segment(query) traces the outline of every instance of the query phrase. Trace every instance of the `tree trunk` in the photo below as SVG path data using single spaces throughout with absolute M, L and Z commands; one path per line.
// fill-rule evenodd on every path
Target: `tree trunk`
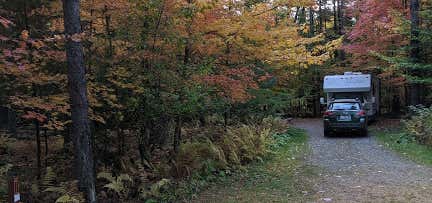
M 122 156 L 123 154 L 123 139 L 122 137 L 124 136 L 120 127 L 118 125 L 117 128 L 117 140 L 118 144 L 117 142 L 118 146 L 118 156 Z
M 144 122 L 144 126 L 141 127 L 140 132 L 138 144 L 138 148 L 142 165 L 145 166 L 150 167 L 149 164 L 149 162 L 147 160 L 148 156 L 147 156 L 149 149 L 148 151 L 147 146 L 149 146 L 150 131 L 149 126 L 150 126 L 148 122 Z
M 324 31 L 328 30 L 327 29 L 327 12 L 328 11 L 324 10 Z
M 333 9 L 334 25 L 334 31 L 337 33 L 339 33 L 338 28 L 338 18 L 337 9 L 336 0 L 332 0 L 333 5 Z
M 201 127 L 205 127 L 207 124 L 206 118 L 204 113 L 200 115 L 199 118 L 200 125 Z
M 421 104 L 421 85 L 416 83 L 412 83 L 414 84 L 409 84 L 408 88 L 409 90 L 408 94 L 409 96 L 409 105 L 413 105 L 413 106 Z
M 88 115 L 88 107 L 87 90 L 85 74 L 84 59 L 82 46 L 80 41 L 74 41 L 69 37 L 76 34 L 81 34 L 80 15 L 80 0 L 63 0 L 64 23 L 66 38 L 67 36 L 66 47 L 66 51 L 68 71 L 68 85 L 71 103 L 72 133 L 72 137 L 75 149 L 75 157 L 78 170 L 78 177 L 80 189 L 85 192 L 87 202 L 93 203 L 96 202 L 95 180 L 93 168 L 94 164 L 92 148 L 90 142 L 91 132 Z
M 45 167 L 48 167 L 48 139 L 47 130 L 45 127 L 44 131 L 45 145 Z
M 419 9 L 420 5 L 419 4 L 419 0 L 411 0 L 410 6 L 411 22 L 411 39 L 410 43 L 411 47 L 410 57 L 414 62 L 418 61 L 419 57 L 420 50 L 419 41 Z
M 37 178 L 40 179 L 41 175 L 41 148 L 40 131 L 40 126 L 39 121 L 35 120 L 34 122 L 35 126 L 36 136 L 36 140 L 37 150 L 36 148 L 37 154 Z
M 339 0 L 338 7 L 338 18 L 339 24 L 338 28 L 338 32 L 341 36 L 343 34 L 344 24 L 343 10 L 344 4 L 344 0 Z
M 306 22 L 306 14 L 305 7 L 302 7 L 299 14 L 298 18 L 299 24 L 307 23 Z
M 111 15 L 106 14 L 105 17 L 105 23 L 106 27 L 105 28 L 106 32 L 106 36 L 108 40 L 107 55 L 108 58 L 111 62 L 112 60 L 113 52 L 112 37 L 110 23 L 111 25 Z M 105 8 L 107 12 L 107 8 L 105 6 Z M 112 65 L 112 63 L 109 64 Z
M 226 131 L 229 124 L 229 110 L 230 112 L 229 107 L 224 113 L 223 115 L 224 119 L 224 127 L 225 131 Z
M 296 7 L 296 10 L 294 18 L 294 23 L 297 23 L 298 18 L 300 9 L 300 7 Z
M 64 152 L 67 154 L 69 154 L 71 148 L 71 144 L 72 140 L 71 142 L 72 137 L 71 139 L 72 133 L 71 124 L 66 124 L 65 130 L 63 132 L 63 136 L 64 140 L 63 144 Z
M 322 32 L 324 31 L 323 24 L 323 19 L 322 4 L 322 0 L 320 0 L 318 1 L 319 5 L 319 31 Z
M 313 37 L 314 35 L 314 12 L 312 7 L 310 7 L 309 10 L 309 37 Z
M 410 4 L 411 24 L 411 28 L 410 53 L 410 57 L 413 62 L 418 62 L 419 60 L 420 51 L 419 30 L 419 11 L 420 7 L 419 0 L 411 0 Z M 415 105 L 420 104 L 420 85 L 418 84 L 411 84 L 410 87 L 410 103 L 411 105 Z M 415 71 L 411 70 L 409 72 L 410 75 L 415 75 Z
M 176 121 L 175 133 L 174 138 L 173 144 L 174 152 L 176 153 L 178 152 L 178 148 L 180 144 L 181 140 L 181 135 L 182 121 L 180 117 L 181 116 L 179 116 Z

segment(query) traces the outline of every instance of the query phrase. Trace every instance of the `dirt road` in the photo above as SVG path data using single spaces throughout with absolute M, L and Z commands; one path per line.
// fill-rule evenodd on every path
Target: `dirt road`
M 315 166 L 318 170 L 319 176 L 315 182 L 314 189 L 316 191 L 313 198 L 316 202 L 432 202 L 432 169 L 407 160 L 384 148 L 374 139 L 372 134 L 368 137 L 353 137 L 349 135 L 343 135 L 333 138 L 323 138 L 322 119 L 301 119 L 294 121 L 294 125 L 300 128 L 307 130 L 309 137 L 309 144 L 311 148 L 310 156 L 307 159 L 308 164 Z

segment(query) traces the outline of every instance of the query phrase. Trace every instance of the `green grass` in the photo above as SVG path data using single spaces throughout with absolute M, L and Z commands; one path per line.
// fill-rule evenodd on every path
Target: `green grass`
M 311 193 L 311 182 L 307 179 L 312 177 L 315 170 L 303 164 L 304 155 L 308 152 L 307 142 L 307 137 L 304 131 L 292 128 L 288 132 L 289 135 L 282 135 L 283 138 L 276 138 L 277 142 L 282 144 L 278 144 L 273 149 L 273 155 L 262 162 L 253 164 L 248 167 L 241 173 L 237 173 L 224 179 L 200 195 L 196 199 L 197 202 L 302 202 L 307 200 L 304 193 Z
M 378 131 L 374 132 L 378 141 L 388 148 L 418 163 L 427 165 L 432 166 L 432 148 L 424 145 L 419 144 L 406 135 L 399 130 L 385 130 L 383 131 Z

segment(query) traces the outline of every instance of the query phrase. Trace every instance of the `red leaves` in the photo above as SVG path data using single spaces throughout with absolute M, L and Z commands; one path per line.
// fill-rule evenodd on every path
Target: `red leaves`
M 267 73 L 266 74 L 259 77 L 258 80 L 260 82 L 262 82 L 272 78 L 273 76 Z
M 14 25 L 11 21 L 7 19 L 0 16 L 0 23 L 3 27 L 8 28 L 9 28 L 9 25 Z
M 401 45 L 405 43 L 404 37 L 392 29 L 398 26 L 398 21 L 395 15 L 395 11 L 403 14 L 405 11 L 400 0 L 390 0 L 386 1 L 376 0 L 367 0 L 363 1 L 357 1 L 351 8 L 350 12 L 352 16 L 357 17 L 357 21 L 351 32 L 346 36 L 352 42 L 343 48 L 348 52 L 353 54 L 357 58 L 359 62 L 365 62 L 361 56 L 368 56 L 372 52 L 381 52 L 386 50 L 391 45 Z
M 23 115 L 22 118 L 28 120 L 35 120 L 39 122 L 40 123 L 44 123 L 47 119 L 47 117 L 46 116 L 36 112 L 31 111 L 27 111 L 26 114 Z
M 232 102 L 241 102 L 239 103 L 246 102 L 251 97 L 247 91 L 249 89 L 254 89 L 259 88 L 257 84 L 254 80 L 255 75 L 253 71 L 248 68 L 244 67 L 245 68 L 233 69 L 224 70 L 221 74 L 206 76 L 201 79 L 208 85 L 216 86 L 219 90 L 218 95 L 224 97 L 228 99 Z
M 10 39 L 2 35 L 0 35 L 0 41 L 7 41 Z

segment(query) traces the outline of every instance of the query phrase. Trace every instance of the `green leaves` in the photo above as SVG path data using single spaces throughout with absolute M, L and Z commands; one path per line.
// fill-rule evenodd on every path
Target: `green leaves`
M 106 172 L 101 172 L 97 174 L 97 178 L 100 179 L 104 179 L 108 181 L 108 183 L 104 185 L 104 188 L 106 188 L 113 191 L 117 194 L 122 197 L 126 197 L 128 194 L 129 189 L 126 184 L 133 183 L 133 181 L 131 177 L 127 174 L 120 174 L 119 176 L 115 177 L 113 177 L 110 173 Z

